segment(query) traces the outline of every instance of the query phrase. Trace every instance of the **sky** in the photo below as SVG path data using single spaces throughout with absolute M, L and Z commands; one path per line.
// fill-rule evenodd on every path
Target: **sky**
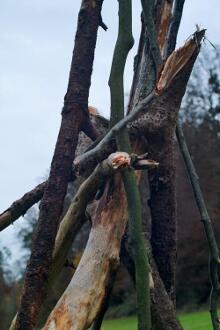
M 77 16 L 81 1 L 77 0 L 48 1 L 42 0 L 9 0 L 1 2 L 0 23 L 0 152 L 0 213 L 16 200 L 42 180 L 50 166 L 61 118 L 61 111 L 67 84 L 77 20 Z M 108 79 L 114 46 L 117 35 L 117 1 L 105 0 L 102 13 L 103 20 L 109 28 L 107 32 L 99 29 L 89 103 L 97 108 L 103 116 L 109 117 L 109 96 Z M 219 20 L 220 0 L 205 1 L 201 0 L 186 1 L 178 41 L 179 46 L 195 31 L 195 24 L 207 29 L 207 38 L 214 44 L 220 44 L 220 27 Z M 125 80 L 125 90 L 129 91 L 132 79 L 133 59 L 136 51 L 140 29 L 140 1 L 133 0 L 133 32 L 135 40 L 135 45 L 129 56 L 126 67 Z M 18 244 L 15 237 L 24 220 L 19 219 L 16 223 L 0 234 L 0 246 L 6 245 L 11 249 L 13 258 L 18 256 Z M 208 43 L 205 47 L 211 47 Z

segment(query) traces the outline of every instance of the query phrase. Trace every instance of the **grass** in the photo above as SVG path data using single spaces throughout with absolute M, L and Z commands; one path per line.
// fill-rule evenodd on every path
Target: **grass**
M 186 314 L 179 315 L 179 318 L 184 330 L 210 330 L 212 329 L 211 325 L 210 316 L 208 312 L 198 312 L 194 313 Z M 111 320 L 107 320 L 103 323 L 102 330 L 136 330 L 137 328 L 137 322 L 135 317 L 130 317 L 126 318 Z

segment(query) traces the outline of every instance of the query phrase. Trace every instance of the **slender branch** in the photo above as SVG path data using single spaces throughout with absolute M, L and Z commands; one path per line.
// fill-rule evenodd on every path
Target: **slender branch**
M 185 0 L 175 0 L 174 5 L 173 15 L 169 29 L 167 40 L 167 45 L 166 49 L 165 58 L 166 58 L 175 50 L 178 33 L 182 16 Z
M 141 101 L 135 106 L 133 111 L 131 112 L 112 127 L 109 131 L 97 145 L 92 149 L 80 156 L 75 159 L 74 163 L 75 167 L 79 167 L 80 168 L 83 164 L 87 164 L 98 156 L 108 144 L 118 133 L 119 132 L 131 122 L 133 121 L 140 115 L 146 111 L 146 107 L 153 99 L 157 97 L 155 91 L 153 90 L 148 96 Z
M 11 206 L 0 214 L 0 232 L 6 228 L 21 216 L 25 214 L 29 208 L 33 206 L 35 203 L 39 202 L 43 195 L 47 182 L 46 180 L 40 184 L 27 193 L 16 201 L 11 204 Z M 105 142 L 103 150 L 101 147 L 97 152 L 97 148 L 94 154 L 93 158 L 93 150 L 91 156 L 87 157 L 87 152 L 86 153 L 86 158 L 82 155 L 76 158 L 75 162 L 79 168 L 80 174 L 85 172 L 90 174 L 97 164 L 107 157 L 108 155 L 116 150 L 116 146 L 114 134 L 112 134 L 110 138 Z M 129 132 L 134 140 L 135 139 L 139 138 L 138 128 L 133 126 L 129 127 Z M 92 151 L 99 143 L 103 139 L 103 135 L 95 141 L 86 151 Z M 72 167 L 71 181 L 75 180 L 75 171 L 76 165 Z M 141 106 L 140 113 L 143 109 L 143 105 Z M 101 125 L 99 121 L 97 121 L 97 125 Z M 106 122 L 107 125 L 107 119 L 103 118 Z
M 138 330 L 144 330 L 151 329 L 150 303 L 149 282 L 149 267 L 147 253 L 144 241 L 142 225 L 141 202 L 135 174 L 131 172 L 125 171 L 122 175 L 123 182 L 125 189 L 127 200 L 130 234 L 135 262 L 136 278 L 137 305 L 138 323 Z M 124 87 L 123 83 L 124 75 L 124 69 L 128 53 L 133 44 L 132 27 L 132 19 L 131 0 L 119 0 L 119 26 L 118 37 L 115 48 L 109 82 L 111 97 L 111 117 L 110 122 L 112 126 L 124 117 Z M 131 148 L 128 133 L 124 127 L 116 136 L 117 146 L 119 150 L 130 152 Z
M 187 146 L 183 131 L 180 123 L 178 123 L 176 129 L 176 134 L 181 152 L 183 157 L 192 187 L 197 206 L 201 216 L 201 220 L 204 226 L 205 231 L 209 249 L 210 259 L 209 263 L 210 273 L 210 280 L 212 288 L 210 298 L 210 310 L 213 327 L 214 330 L 220 330 L 220 325 L 217 310 L 218 304 L 217 304 L 220 293 L 220 284 L 218 271 L 220 262 L 218 248 L 211 222 L 200 186 L 199 182 L 199 178 L 197 174 Z
M 4 230 L 7 227 L 11 224 L 18 218 L 26 213 L 28 209 L 36 203 L 42 198 L 46 184 L 46 181 L 37 186 L 32 190 L 27 193 L 19 199 L 13 202 L 10 207 L 1 214 L 0 215 L 0 231 Z
M 156 76 L 158 76 L 162 63 L 162 59 L 159 46 L 157 40 L 157 34 L 153 17 L 154 4 L 154 0 L 141 0 L 142 7 L 143 11 L 144 19 L 146 25 L 148 37 L 150 45 L 151 51 L 155 65 L 156 72 Z

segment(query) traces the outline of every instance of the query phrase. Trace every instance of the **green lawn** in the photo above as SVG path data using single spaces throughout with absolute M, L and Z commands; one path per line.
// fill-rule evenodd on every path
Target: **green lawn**
M 208 312 L 197 312 L 199 313 L 185 314 L 179 316 L 179 317 L 184 329 L 185 330 L 212 330 L 211 326 L 210 317 Z M 130 317 L 128 318 L 119 319 L 113 320 L 106 320 L 103 325 L 102 330 L 135 330 L 137 329 L 136 324 L 136 318 L 134 317 Z

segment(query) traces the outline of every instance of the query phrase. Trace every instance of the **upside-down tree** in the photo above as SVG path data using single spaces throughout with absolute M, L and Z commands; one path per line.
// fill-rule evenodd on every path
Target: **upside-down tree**
M 101 12 L 103 0 L 82 0 L 78 21 L 67 92 L 65 96 L 61 123 L 48 180 L 44 182 L 15 202 L 0 215 L 0 229 L 4 229 L 22 215 L 35 203 L 41 200 L 39 216 L 34 235 L 30 260 L 27 266 L 19 308 L 11 324 L 11 329 L 31 330 L 36 327 L 42 305 L 51 287 L 67 262 L 67 256 L 74 239 L 86 221 L 91 221 L 91 229 L 87 244 L 78 266 L 69 284 L 52 311 L 48 312 L 48 320 L 42 329 L 88 329 L 91 325 L 94 329 L 100 329 L 119 264 L 123 261 L 134 283 L 137 295 L 138 330 L 154 330 L 183 329 L 176 318 L 175 303 L 175 283 L 177 248 L 177 234 L 175 179 L 175 131 L 182 152 L 209 243 L 210 257 L 210 277 L 212 286 L 211 301 L 211 315 L 214 329 L 219 329 L 217 313 L 217 301 L 219 290 L 218 267 L 218 250 L 195 170 L 190 157 L 178 119 L 180 107 L 193 66 L 199 53 L 205 30 L 197 30 L 182 47 L 175 49 L 178 32 L 185 0 L 142 0 L 141 30 L 138 51 L 134 61 L 134 74 L 127 112 L 124 117 L 124 97 L 123 78 L 127 55 L 133 45 L 132 26 L 132 0 L 118 0 L 119 8 L 119 26 L 109 81 L 111 96 L 111 112 L 110 121 L 106 128 L 106 120 L 96 113 L 89 111 L 88 100 L 98 27 L 108 30 L 102 19 Z M 63 212 L 64 200 L 69 182 L 76 185 L 78 175 L 82 177 L 80 185 L 67 211 Z M 148 180 L 149 200 L 139 188 L 139 184 L 147 174 Z M 148 209 L 150 215 L 148 219 L 143 219 L 142 209 Z

